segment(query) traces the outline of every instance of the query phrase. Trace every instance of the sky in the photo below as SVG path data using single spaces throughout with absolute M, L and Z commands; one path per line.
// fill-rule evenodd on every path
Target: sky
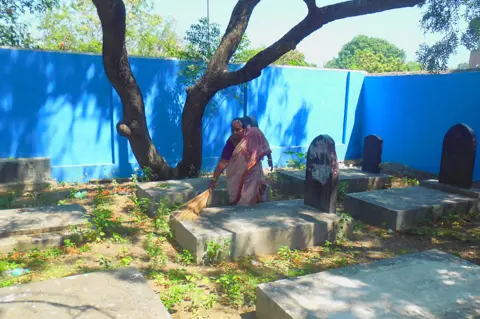
M 336 56 L 344 44 L 348 42 L 356 35 L 364 35 L 386 39 L 406 52 L 408 61 L 415 60 L 419 45 L 424 42 L 431 44 L 440 36 L 430 34 L 424 35 L 419 23 L 422 15 L 422 10 L 418 8 L 405 8 L 358 17 L 345 19 L 333 22 L 323 27 L 303 40 L 296 48 L 305 54 L 307 60 L 320 66 Z M 269 45 L 274 42 L 305 17 L 307 10 L 304 0 L 262 0 L 254 10 L 246 32 L 253 46 Z M 155 0 L 155 12 L 166 18 L 173 18 L 176 22 L 176 33 L 182 36 L 190 25 L 197 22 L 199 18 L 207 16 L 207 0 Z M 236 0 L 209 0 L 210 21 L 220 24 L 223 32 L 227 25 Z M 449 67 L 456 68 L 459 63 L 468 62 L 470 52 L 463 47 L 459 47 L 456 55 L 450 58 Z M 323 0 L 317 0 L 317 5 L 322 6 L 341 1 Z

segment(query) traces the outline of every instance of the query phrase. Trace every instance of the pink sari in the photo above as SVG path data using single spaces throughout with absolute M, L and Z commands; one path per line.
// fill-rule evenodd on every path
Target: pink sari
M 261 160 L 265 156 L 271 152 L 268 142 L 262 132 L 257 127 L 249 127 L 243 138 L 238 144 L 233 152 L 232 156 L 227 167 L 227 184 L 229 199 L 231 205 L 249 205 L 266 201 L 266 185 Z

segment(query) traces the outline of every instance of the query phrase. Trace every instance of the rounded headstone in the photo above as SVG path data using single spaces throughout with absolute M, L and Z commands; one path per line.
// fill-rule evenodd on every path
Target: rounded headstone
M 375 135 L 367 135 L 364 140 L 363 158 L 362 165 L 362 170 L 367 172 L 379 174 L 380 172 L 381 156 L 382 158 L 383 140 Z
M 467 189 L 472 187 L 472 183 L 476 152 L 477 140 L 475 132 L 468 126 L 464 124 L 458 124 L 449 129 L 449 130 L 444 137 L 440 167 L 439 182 L 445 184 Z
M 339 166 L 334 141 L 329 135 L 319 135 L 311 143 L 307 153 L 305 188 L 305 195 L 304 202 L 305 204 L 318 209 L 324 212 L 335 213 L 336 209 L 336 200 L 338 185 Z

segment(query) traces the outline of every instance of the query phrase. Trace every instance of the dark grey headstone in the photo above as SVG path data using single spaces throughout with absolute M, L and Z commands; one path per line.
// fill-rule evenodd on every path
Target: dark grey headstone
M 367 135 L 364 140 L 363 158 L 362 165 L 362 170 L 368 172 L 379 174 L 380 170 L 381 159 L 382 155 L 383 141 L 382 139 L 375 135 Z
M 336 202 L 338 183 L 339 169 L 334 140 L 329 135 L 320 135 L 314 139 L 309 148 L 307 155 L 304 204 L 328 213 L 335 213 L 336 209 Z
M 457 124 L 451 128 L 446 134 L 444 138 L 443 144 L 439 178 L 439 182 L 445 184 L 467 189 L 472 187 L 472 181 L 473 177 L 476 152 L 477 141 L 475 132 L 468 126 L 463 124 Z

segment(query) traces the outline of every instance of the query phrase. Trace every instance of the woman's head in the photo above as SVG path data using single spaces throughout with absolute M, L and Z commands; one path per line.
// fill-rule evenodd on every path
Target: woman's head
M 257 127 L 258 129 L 258 124 L 256 118 L 252 116 L 247 116 L 243 118 L 243 120 L 246 126 Z
M 232 120 L 231 125 L 231 129 L 232 137 L 235 142 L 239 142 L 243 137 L 244 135 L 246 126 L 245 123 L 242 118 L 236 118 Z

